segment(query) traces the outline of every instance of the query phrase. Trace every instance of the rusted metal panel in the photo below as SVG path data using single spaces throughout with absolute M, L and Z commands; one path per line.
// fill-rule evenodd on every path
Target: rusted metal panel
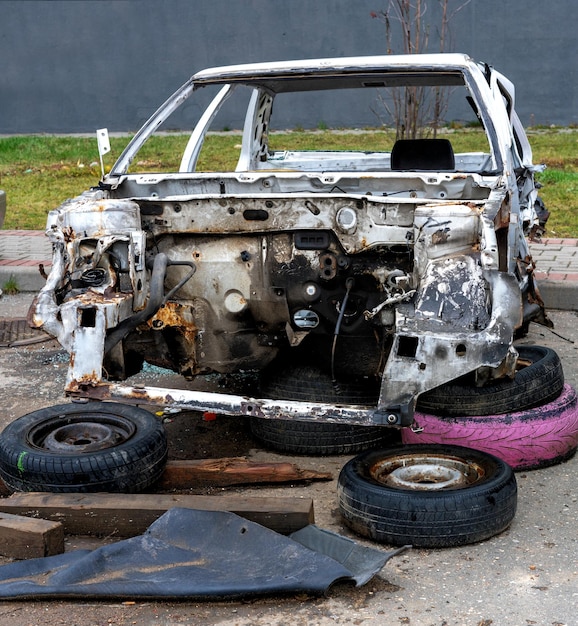
M 149 404 L 202 412 L 215 412 L 222 415 L 259 417 L 269 419 L 297 419 L 301 421 L 338 423 L 364 425 L 410 425 L 413 420 L 413 412 L 408 413 L 402 424 L 396 414 L 382 414 L 376 411 L 374 407 L 367 407 L 351 405 L 339 405 L 317 402 L 302 402 L 254 398 L 225 393 L 205 392 L 181 389 L 170 389 L 140 385 L 132 386 L 110 383 L 79 390 L 72 395 L 100 400 L 113 400 L 138 404 Z

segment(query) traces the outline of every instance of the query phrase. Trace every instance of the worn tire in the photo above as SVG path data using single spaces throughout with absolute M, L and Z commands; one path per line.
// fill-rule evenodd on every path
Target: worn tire
M 268 447 L 278 451 L 296 454 L 321 456 L 328 455 L 353 454 L 365 450 L 390 444 L 399 440 L 400 436 L 398 432 L 386 427 L 374 426 L 358 426 L 346 424 L 251 418 L 250 424 L 253 435 Z M 364 380 L 340 383 L 337 389 L 333 383 L 330 376 L 312 367 L 302 366 L 294 366 L 274 373 L 261 381 L 261 391 L 264 397 L 305 401 L 366 405 L 376 405 L 380 389 Z
M 484 416 L 523 410 L 542 405 L 555 399 L 560 395 L 564 386 L 564 376 L 560 358 L 554 350 L 540 346 L 521 345 L 516 347 L 519 353 L 519 364 L 527 364 L 519 368 L 514 379 L 497 379 L 482 387 L 476 387 L 467 375 L 458 381 L 453 381 L 426 392 L 418 398 L 417 409 L 424 413 L 443 416 Z
M 292 420 L 278 420 L 258 418 L 251 418 L 251 428 L 253 435 L 268 447 L 278 451 L 302 455 L 324 456 L 333 455 L 351 454 L 372 448 L 390 444 L 395 440 L 399 440 L 399 433 L 392 431 L 386 427 L 360 426 L 353 426 L 345 424 L 307 422 Z
M 345 523 L 355 532 L 376 541 L 396 545 L 410 545 L 434 548 L 459 546 L 484 540 L 505 530 L 514 518 L 517 505 L 517 485 L 513 470 L 502 460 L 482 452 L 456 446 L 422 445 L 416 446 L 400 446 L 363 453 L 348 462 L 341 471 L 338 482 L 339 509 Z M 462 478 L 469 475 L 464 485 L 452 476 Z
M 334 383 L 329 373 L 323 371 L 315 367 L 295 365 L 267 372 L 262 377 L 260 381 L 260 391 L 270 397 L 276 399 L 289 399 L 301 401 L 309 401 L 366 405 L 373 405 L 377 403 L 380 389 L 378 382 L 364 379 L 351 379 Z
M 17 491 L 86 492 L 140 492 L 158 480 L 165 467 L 168 449 L 166 435 L 161 423 L 147 410 L 123 404 L 103 402 L 84 404 L 76 403 L 57 405 L 30 413 L 9 424 L 0 435 L 0 476 L 8 486 Z
M 550 466 L 568 459 L 575 453 L 578 446 L 578 402 L 575 390 L 570 385 L 565 385 L 562 394 L 555 400 L 542 406 L 515 412 L 488 416 L 442 417 L 417 412 L 415 416 L 416 431 L 408 428 L 402 430 L 402 442 L 409 444 L 446 444 L 467 446 L 493 454 L 503 459 L 516 470 L 527 470 Z

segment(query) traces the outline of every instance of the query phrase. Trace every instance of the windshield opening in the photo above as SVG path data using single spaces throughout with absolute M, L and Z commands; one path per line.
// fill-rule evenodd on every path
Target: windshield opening
M 127 173 L 174 172 L 215 172 L 250 171 L 266 169 L 306 171 L 349 170 L 378 172 L 396 171 L 391 161 L 391 153 L 398 140 L 446 140 L 453 154 L 454 164 L 438 168 L 458 172 L 486 172 L 492 169 L 492 154 L 487 135 L 478 118 L 472 96 L 462 80 L 454 74 L 439 81 L 434 75 L 414 74 L 403 86 L 402 75 L 395 74 L 395 79 L 382 80 L 378 77 L 361 77 L 341 83 L 334 81 L 313 82 L 296 80 L 266 84 L 235 84 L 233 88 L 214 83 L 197 89 L 163 121 L 130 161 Z M 347 112 L 348 125 L 343 125 L 343 111 Z

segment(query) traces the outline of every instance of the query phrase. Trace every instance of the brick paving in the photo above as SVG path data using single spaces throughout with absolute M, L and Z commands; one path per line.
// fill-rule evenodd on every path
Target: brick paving
M 38 264 L 51 265 L 51 244 L 43 231 L 13 230 L 14 231 L 2 230 L 0 233 L 0 267 L 26 267 L 37 268 Z
M 560 281 L 574 281 L 578 282 L 578 239 L 561 239 L 547 238 L 538 243 L 531 243 L 530 246 L 533 258 L 536 264 L 536 277 L 540 280 L 546 279 Z

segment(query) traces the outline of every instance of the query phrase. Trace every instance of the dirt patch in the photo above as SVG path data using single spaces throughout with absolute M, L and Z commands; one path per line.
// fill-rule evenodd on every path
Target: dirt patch
M 192 412 L 184 412 L 174 416 L 166 417 L 164 421 L 169 441 L 169 458 L 177 460 L 182 459 L 202 459 L 245 456 L 250 454 L 251 450 L 258 446 L 258 442 L 252 437 L 248 421 L 244 418 L 220 416 L 208 421 L 204 419 L 202 415 Z

